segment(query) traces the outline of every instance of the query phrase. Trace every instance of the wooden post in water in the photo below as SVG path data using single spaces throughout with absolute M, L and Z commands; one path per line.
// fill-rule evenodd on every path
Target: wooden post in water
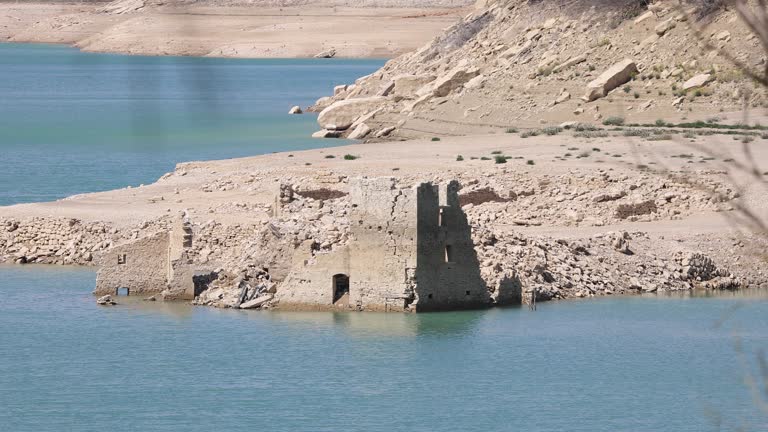
M 529 309 L 532 311 L 536 311 L 536 287 L 534 287 L 531 292 L 531 298 L 529 304 Z

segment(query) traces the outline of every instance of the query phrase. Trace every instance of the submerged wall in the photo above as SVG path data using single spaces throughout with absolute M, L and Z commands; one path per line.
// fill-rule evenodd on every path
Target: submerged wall
M 169 239 L 169 232 L 162 232 L 154 235 L 115 247 L 105 254 L 98 272 L 94 295 L 115 294 L 118 288 L 128 288 L 131 295 L 136 294 L 159 293 L 167 287 Z

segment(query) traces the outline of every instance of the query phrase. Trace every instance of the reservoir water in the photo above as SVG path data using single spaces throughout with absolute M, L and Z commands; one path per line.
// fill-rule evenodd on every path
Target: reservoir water
M 311 139 L 310 134 L 318 129 L 314 115 L 291 116 L 286 114 L 293 105 L 307 106 L 332 92 L 334 85 L 349 83 L 377 69 L 384 63 L 380 60 L 261 60 L 130 56 L 84 53 L 72 48 L 46 45 L 0 44 L 0 205 L 54 200 L 78 193 L 107 190 L 153 182 L 180 162 L 249 156 L 278 151 L 307 149 L 340 144 L 331 140 Z
M 115 308 L 97 307 L 91 295 L 95 275 L 89 270 L 39 267 L 5 267 L 0 292 L 0 429 L 7 431 L 359 431 L 692 431 L 768 430 L 768 418 L 754 403 L 744 377 L 756 373 L 754 358 L 757 348 L 768 346 L 768 299 L 736 296 L 700 298 L 636 297 L 542 304 L 535 313 L 524 309 L 417 315 L 361 313 L 296 313 L 232 311 L 144 301 L 122 297 Z M 746 369 L 733 345 L 738 339 L 744 347 Z
M 120 297 L 116 308 L 97 307 L 91 294 L 96 276 L 92 269 L 0 266 L 0 431 L 411 431 L 692 431 L 768 430 L 768 418 L 753 399 L 749 384 L 757 373 L 756 353 L 768 345 L 768 296 L 762 292 L 709 297 L 630 297 L 544 304 L 535 313 L 525 309 L 418 315 L 388 314 L 249 312 L 202 308 Z M 131 57 L 80 53 L 64 46 L 0 45 L 0 205 L 54 199 L 73 194 L 151 182 L 181 161 L 230 157 L 330 145 L 307 137 L 316 127 L 313 116 L 286 116 L 290 105 L 307 105 L 337 84 L 351 82 L 381 65 L 381 61 L 239 60 Z

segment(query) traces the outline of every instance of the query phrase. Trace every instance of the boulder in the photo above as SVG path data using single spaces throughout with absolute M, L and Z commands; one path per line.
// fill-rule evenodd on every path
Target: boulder
M 389 135 L 396 129 L 394 126 L 390 126 L 382 129 L 376 132 L 374 136 L 377 138 L 385 137 Z
M 470 80 L 480 74 L 479 68 L 467 68 L 459 66 L 455 68 L 426 86 L 417 91 L 417 95 L 422 96 L 430 94 L 436 97 L 445 97 L 461 87 Z
M 571 67 L 583 62 L 587 60 L 585 55 L 578 55 L 580 56 L 573 57 L 560 64 L 552 69 L 552 72 L 555 73 Z
M 634 20 L 634 24 L 639 24 L 648 19 L 654 16 L 654 13 L 651 11 L 647 11 Z
M 611 67 L 594 80 L 587 85 L 587 91 L 583 99 L 588 102 L 593 101 L 606 96 L 612 90 L 630 81 L 638 71 L 636 63 L 630 59 L 625 59 Z
M 96 301 L 98 305 L 106 306 L 110 306 L 118 304 L 114 301 L 113 301 L 110 295 L 105 295 L 103 296 L 98 298 Z
M 289 114 L 294 115 L 303 113 L 302 109 L 298 106 L 294 106 L 289 110 Z
M 365 138 L 371 132 L 371 128 L 364 123 L 361 123 L 349 134 L 348 139 L 357 140 Z
M 671 18 L 659 24 L 655 27 L 655 33 L 660 36 L 662 36 L 675 27 L 676 25 L 674 18 Z
M 262 306 L 273 299 L 275 297 L 270 294 L 265 296 L 259 297 L 253 300 L 243 303 L 238 307 L 241 309 L 253 309 L 258 308 Z
M 312 138 L 338 138 L 342 135 L 342 131 L 323 129 L 319 131 L 312 134 Z
M 416 92 L 416 91 L 435 80 L 435 75 L 422 75 L 402 74 L 393 78 L 394 83 L 394 87 L 393 91 L 395 95 L 406 97 L 413 96 Z
M 334 96 L 336 96 L 348 90 L 348 85 L 338 85 L 334 87 L 333 92 Z
M 316 58 L 331 58 L 335 57 L 336 53 L 336 51 L 334 48 L 330 48 L 330 49 L 322 51 L 314 56 Z
M 387 101 L 387 97 L 375 96 L 374 97 L 350 99 L 335 102 L 319 113 L 318 118 L 318 123 L 322 126 L 327 124 L 342 125 L 351 125 L 358 117 L 375 109 L 380 105 Z
M 682 88 L 685 91 L 695 88 L 701 87 L 707 84 L 713 80 L 712 75 L 708 74 L 700 74 L 691 78 L 684 83 Z

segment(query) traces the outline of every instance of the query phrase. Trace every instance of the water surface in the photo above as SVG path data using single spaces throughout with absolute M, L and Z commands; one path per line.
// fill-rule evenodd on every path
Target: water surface
M 116 308 L 97 307 L 91 294 L 95 276 L 90 270 L 34 267 L 4 267 L 0 295 L 0 423 L 7 431 L 340 431 L 471 431 L 675 431 L 760 430 L 768 429 L 768 420 L 752 403 L 733 344 L 738 335 L 751 359 L 757 347 L 768 347 L 768 302 L 763 294 L 747 301 L 740 297 L 692 298 L 623 298 L 542 304 L 537 312 L 520 309 L 420 315 L 391 314 L 252 312 L 196 308 L 180 304 L 149 303 L 121 297 Z M 723 326 L 714 326 L 721 317 L 728 317 Z
M 318 128 L 314 115 L 290 116 L 286 114 L 292 105 L 306 106 L 332 91 L 334 85 L 348 83 L 379 68 L 383 60 L 266 60 L 131 56 L 85 53 L 69 47 L 44 45 L 0 44 L 0 205 L 51 200 L 82 192 L 99 191 L 152 182 L 180 162 L 248 156 L 278 151 L 314 148 L 340 144 L 331 140 L 312 140 L 309 135 Z

